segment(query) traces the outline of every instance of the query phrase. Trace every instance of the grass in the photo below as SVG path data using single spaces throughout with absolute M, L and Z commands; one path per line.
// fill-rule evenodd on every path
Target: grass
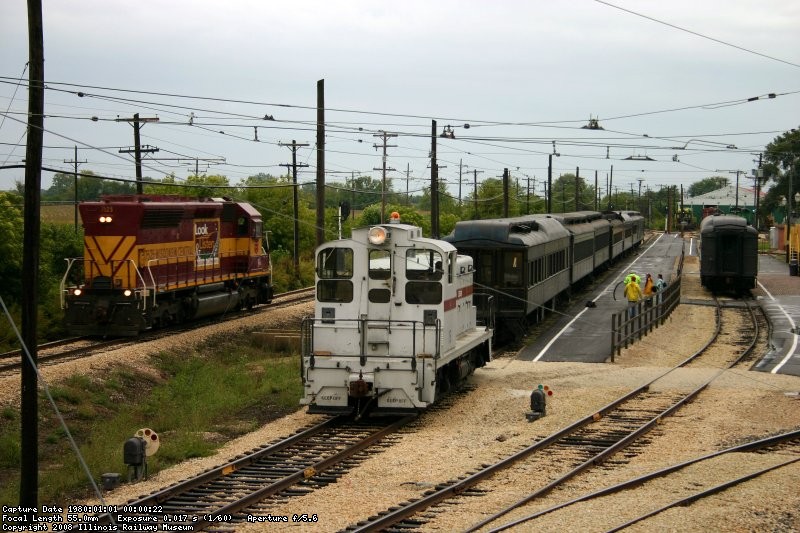
M 74 224 L 75 209 L 73 204 L 65 205 L 42 205 L 40 208 L 40 217 L 42 222 L 56 223 L 69 224 L 70 226 Z M 80 223 L 80 216 L 79 218 L 79 225 Z
M 50 386 L 50 390 L 98 485 L 103 472 L 121 472 L 121 479 L 127 479 L 127 467 L 122 461 L 122 444 L 140 428 L 150 427 L 159 434 L 161 446 L 156 454 L 148 458 L 148 469 L 151 474 L 187 459 L 211 455 L 224 443 L 298 408 L 301 386 L 298 370 L 298 354 L 267 354 L 244 335 L 244 340 L 216 339 L 195 353 L 162 353 L 153 358 L 152 364 L 156 371 L 146 372 L 123 364 L 100 379 L 78 374 L 59 384 Z M 46 504 L 85 500 L 91 496 L 90 485 L 47 400 L 40 398 L 39 457 L 40 466 L 39 501 Z M 18 502 L 20 449 L 19 436 L 19 411 L 4 409 L 0 417 L 0 505 L 14 505 Z

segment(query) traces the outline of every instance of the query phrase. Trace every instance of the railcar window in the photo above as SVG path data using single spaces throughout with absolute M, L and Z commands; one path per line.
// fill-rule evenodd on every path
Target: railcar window
M 476 275 L 474 281 L 489 285 L 493 280 L 492 271 L 493 273 L 493 254 L 490 252 L 482 252 L 480 253 L 476 253 L 475 256 L 477 262 L 476 269 Z
M 405 288 L 405 299 L 408 304 L 428 304 L 433 305 L 440 304 L 442 300 L 442 286 L 439 282 L 421 281 L 407 281 Z
M 352 302 L 353 298 L 353 285 L 351 281 L 347 280 L 320 280 L 317 285 L 317 300 L 321 302 L 326 302 L 345 303 Z
M 503 280 L 505 286 L 514 287 L 519 287 L 523 285 L 523 264 L 524 264 L 521 252 L 505 252 L 503 255 Z
M 318 277 L 323 279 L 346 278 L 352 278 L 353 274 L 353 250 L 348 248 L 325 248 L 319 252 L 317 260 L 317 273 Z
M 578 261 L 593 256 L 593 240 L 586 240 L 575 244 L 574 248 L 574 252 L 575 260 Z
M 369 275 L 370 279 L 389 279 L 391 276 L 391 252 L 387 250 L 377 249 L 373 249 L 369 251 Z
M 442 255 L 437 251 L 434 250 L 413 248 L 406 251 L 406 276 L 408 280 L 426 280 L 437 281 L 441 280 L 443 273 L 443 262 Z

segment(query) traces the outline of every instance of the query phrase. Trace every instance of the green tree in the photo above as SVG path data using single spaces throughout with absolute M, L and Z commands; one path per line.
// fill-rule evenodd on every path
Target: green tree
M 387 204 L 386 207 L 387 218 L 390 213 L 397 211 L 400 215 L 401 223 L 413 225 L 420 227 L 426 236 L 430 236 L 430 220 L 422 215 L 419 211 L 410 206 L 394 204 Z M 365 207 L 358 218 L 355 225 L 358 227 L 380 224 L 381 206 L 379 203 Z
M 690 197 L 699 196 L 725 187 L 731 184 L 728 177 L 718 176 L 710 177 L 694 183 L 688 188 L 687 192 Z
M 8 305 L 19 302 L 22 294 L 21 276 L 22 268 L 22 246 L 23 232 L 22 197 L 12 193 L 0 192 L 0 258 L 0 279 L 4 280 L 0 286 L 0 295 Z
M 576 200 L 576 175 L 569 173 L 561 175 L 558 179 L 553 181 L 552 188 L 552 212 L 557 213 L 592 210 L 594 209 L 594 201 L 595 189 L 593 185 L 589 185 L 583 178 L 577 178 L 577 185 L 579 189 L 578 197 Z
M 183 182 L 179 182 L 174 173 L 159 180 L 155 180 L 149 179 L 144 181 L 143 194 L 160 195 L 174 195 L 189 198 L 201 198 L 220 197 L 234 195 L 237 193 L 236 188 L 227 189 L 218 187 L 231 187 L 227 176 L 217 175 L 190 176 Z
M 103 194 L 134 194 L 136 190 L 135 184 L 113 180 L 103 179 L 89 170 L 83 170 L 78 177 L 78 201 L 91 201 L 100 199 Z M 49 201 L 72 202 L 75 198 L 75 179 L 72 173 L 55 173 L 50 187 L 42 192 L 41 201 Z
M 766 214 L 773 213 L 777 210 L 786 209 L 782 205 L 782 201 L 789 196 L 789 190 L 792 189 L 791 197 L 800 190 L 800 150 L 800 129 L 792 129 L 777 137 L 767 145 L 764 154 L 764 163 L 762 167 L 766 181 L 772 181 L 776 184 L 769 189 L 759 208 L 762 217 Z

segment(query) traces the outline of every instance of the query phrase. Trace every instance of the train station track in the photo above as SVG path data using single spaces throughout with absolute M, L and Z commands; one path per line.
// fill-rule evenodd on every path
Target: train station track
M 398 504 L 368 519 L 348 527 L 345 531 L 409 531 L 421 529 L 462 497 L 478 497 L 489 491 L 481 486 L 481 482 L 505 470 L 522 466 L 528 471 L 553 472 L 551 481 L 523 498 L 508 505 L 469 529 L 475 531 L 485 528 L 511 512 L 542 496 L 596 465 L 623 463 L 640 452 L 648 443 L 647 434 L 663 422 L 664 418 L 673 414 L 695 398 L 723 372 L 747 360 L 756 345 L 760 330 L 756 312 L 750 305 L 729 310 L 740 316 L 739 320 L 728 317 L 723 321 L 723 308 L 717 299 L 716 327 L 713 335 L 701 349 L 667 371 L 595 412 L 509 456 L 495 463 L 465 474 L 460 478 L 441 484 L 426 492 L 420 498 Z M 699 386 L 688 392 L 658 391 L 657 383 L 680 368 L 702 364 L 718 369 L 714 375 Z M 739 352 L 732 353 L 729 335 L 738 335 Z M 747 318 L 746 327 L 741 325 L 741 317 Z

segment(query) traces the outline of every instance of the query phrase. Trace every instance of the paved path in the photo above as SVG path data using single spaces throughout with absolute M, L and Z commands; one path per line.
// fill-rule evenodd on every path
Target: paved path
M 604 362 L 610 358 L 610 315 L 626 307 L 621 281 L 628 272 L 634 271 L 643 277 L 650 272 L 654 278 L 661 272 L 666 279 L 674 273 L 682 248 L 686 255 L 697 255 L 697 240 L 688 237 L 684 240 L 677 234 L 658 234 L 641 248 L 638 253 L 625 259 L 600 278 L 581 301 L 572 304 L 557 321 L 555 325 L 522 350 L 519 355 L 521 360 L 543 361 Z M 800 277 L 789 275 L 788 265 L 779 258 L 768 255 L 759 255 L 758 287 L 752 292 L 765 312 L 772 327 L 770 343 L 771 347 L 767 355 L 752 368 L 755 370 L 800 376 L 800 341 L 797 334 L 800 330 Z M 587 301 L 593 302 L 595 307 L 587 307 Z
M 565 311 L 554 327 L 542 335 L 520 353 L 519 359 L 541 361 L 604 362 L 611 356 L 611 314 L 627 307 L 623 291 L 622 279 L 633 270 L 644 279 L 646 273 L 650 273 L 655 279 L 660 272 L 668 282 L 685 243 L 679 235 L 657 234 L 652 240 L 642 245 L 637 254 L 629 256 L 618 263 L 595 284 L 583 300 L 575 303 Z M 594 302 L 595 307 L 586 307 L 588 301 Z

